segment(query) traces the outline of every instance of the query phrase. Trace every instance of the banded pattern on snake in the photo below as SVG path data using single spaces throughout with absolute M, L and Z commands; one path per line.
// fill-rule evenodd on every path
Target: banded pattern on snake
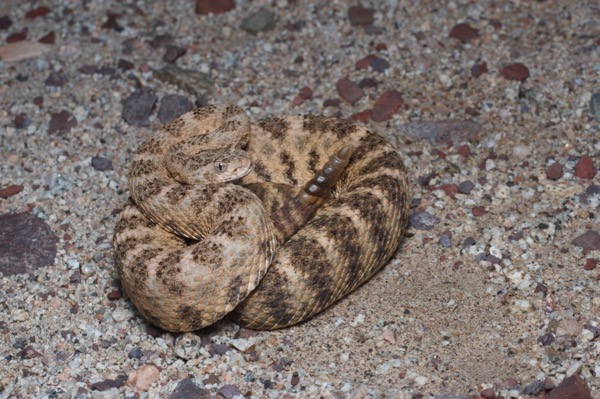
M 166 125 L 141 145 L 133 159 L 129 174 L 131 197 L 120 216 L 115 229 L 115 259 L 123 287 L 140 312 L 151 322 L 169 331 L 188 331 L 204 327 L 229 314 L 240 324 L 253 329 L 274 329 L 296 324 L 325 309 L 358 287 L 384 266 L 397 249 L 407 223 L 410 198 L 406 172 L 397 151 L 379 135 L 348 121 L 319 116 L 290 116 L 265 118 L 252 125 L 244 112 L 237 107 L 216 105 L 202 108 L 186 114 Z

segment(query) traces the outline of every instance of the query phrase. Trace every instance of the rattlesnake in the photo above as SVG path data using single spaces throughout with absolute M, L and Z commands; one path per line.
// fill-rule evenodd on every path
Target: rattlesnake
M 396 150 L 380 136 L 351 122 L 322 116 L 298 116 L 268 117 L 251 125 L 245 112 L 235 106 L 213 105 L 186 113 L 163 127 L 139 147 L 130 166 L 129 181 L 131 196 L 116 224 L 114 240 L 117 269 L 124 289 L 138 309 L 151 322 L 169 331 L 190 331 L 209 325 L 228 314 L 241 325 L 256 329 L 275 329 L 301 322 L 328 307 L 363 283 L 385 265 L 397 248 L 407 223 L 410 199 L 405 169 Z M 334 184 L 331 197 L 322 204 L 328 185 Z M 330 158 L 324 169 L 318 169 Z

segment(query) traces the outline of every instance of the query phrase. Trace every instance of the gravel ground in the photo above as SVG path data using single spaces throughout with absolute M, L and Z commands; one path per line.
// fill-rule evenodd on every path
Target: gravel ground
M 304 0 L 206 1 L 26 1 L 4 0 L 0 5 L 0 309 L 0 398 L 192 398 L 196 397 L 317 398 L 453 398 L 600 397 L 600 223 L 597 216 L 600 196 L 600 8 L 595 1 L 428 2 L 404 1 L 321 2 Z M 395 143 L 410 171 L 413 195 L 411 227 L 395 259 L 371 281 L 331 309 L 301 325 L 272 333 L 245 330 L 226 320 L 199 332 L 175 335 L 147 325 L 121 290 L 114 265 L 111 240 L 116 218 L 127 197 L 126 171 L 133 149 L 160 124 L 189 109 L 212 101 L 239 104 L 255 119 L 269 114 L 312 113 L 352 118 L 375 129 Z

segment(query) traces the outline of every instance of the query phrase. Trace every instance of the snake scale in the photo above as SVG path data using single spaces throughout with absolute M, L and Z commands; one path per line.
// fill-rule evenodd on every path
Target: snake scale
M 406 171 L 396 150 L 382 137 L 352 122 L 324 116 L 272 116 L 251 124 L 244 110 L 230 105 L 211 105 L 187 113 L 162 127 L 139 147 L 133 158 L 128 175 L 131 196 L 117 220 L 114 237 L 116 265 L 124 289 L 136 307 L 151 323 L 170 331 L 190 331 L 207 326 L 229 314 L 239 324 L 252 329 L 277 329 L 301 322 L 330 306 L 365 282 L 386 264 L 397 248 L 407 225 L 410 199 Z

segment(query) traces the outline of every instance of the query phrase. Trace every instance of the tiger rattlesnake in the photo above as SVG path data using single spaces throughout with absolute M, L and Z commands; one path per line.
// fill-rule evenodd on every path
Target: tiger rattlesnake
M 323 310 L 358 287 L 384 266 L 397 249 L 407 223 L 410 198 L 405 169 L 395 149 L 380 136 L 351 122 L 320 116 L 289 116 L 264 118 L 252 126 L 245 112 L 235 106 L 213 105 L 192 111 L 167 124 L 140 146 L 135 155 L 128 174 L 131 196 L 116 224 L 114 240 L 117 269 L 125 290 L 138 309 L 151 322 L 169 331 L 190 331 L 209 325 L 229 314 L 240 324 L 253 329 L 276 329 L 298 323 Z

